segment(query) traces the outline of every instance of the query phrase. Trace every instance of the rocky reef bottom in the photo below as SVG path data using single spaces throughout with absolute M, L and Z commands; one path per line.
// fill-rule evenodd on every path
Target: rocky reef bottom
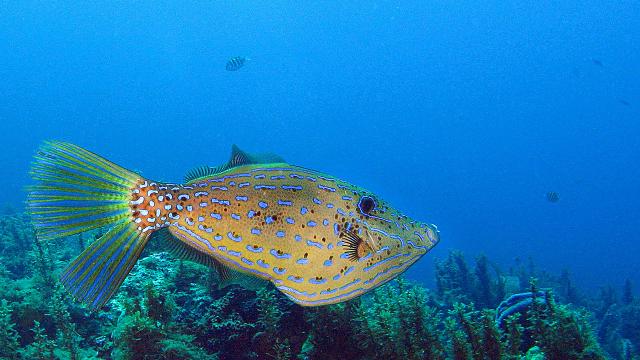
M 484 255 L 469 263 L 460 252 L 452 252 L 435 266 L 436 286 L 432 291 L 401 277 L 362 297 L 340 304 L 314 308 L 300 308 L 270 286 L 254 292 L 237 286 L 218 289 L 215 272 L 204 266 L 175 258 L 158 244 L 152 244 L 112 301 L 99 312 L 90 312 L 68 297 L 56 280 L 57 273 L 92 240 L 86 235 L 48 243 L 37 243 L 27 217 L 21 213 L 0 216 L 0 359 L 426 359 L 640 359 L 640 300 L 634 297 L 630 281 L 625 282 L 621 292 L 612 287 L 602 288 L 599 294 L 586 296 L 573 286 L 568 272 L 555 275 L 537 270 L 532 261 L 517 262 L 508 270 L 497 269 Z

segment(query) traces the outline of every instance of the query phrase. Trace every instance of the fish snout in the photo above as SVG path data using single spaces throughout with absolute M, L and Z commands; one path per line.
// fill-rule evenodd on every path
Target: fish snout
M 424 223 L 419 232 L 416 232 L 420 240 L 422 246 L 426 246 L 429 250 L 434 246 L 440 241 L 440 237 L 439 232 L 436 225 Z
M 427 230 L 426 232 L 429 239 L 432 243 L 433 245 L 437 244 L 440 240 L 440 237 L 439 232 L 436 225 L 430 224 L 427 225 Z

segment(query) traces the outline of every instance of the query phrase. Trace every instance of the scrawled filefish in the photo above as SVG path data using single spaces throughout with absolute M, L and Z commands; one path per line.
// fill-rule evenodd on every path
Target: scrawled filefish
M 65 269 L 60 281 L 73 296 L 93 309 L 99 308 L 109 300 L 131 270 L 151 236 L 167 242 L 180 254 L 215 267 L 223 278 L 244 277 L 265 283 L 269 281 L 296 303 L 307 306 L 337 303 L 360 295 L 390 280 L 407 269 L 440 240 L 435 226 L 409 219 L 371 192 L 324 174 L 289 164 L 275 155 L 250 155 L 234 146 L 229 162 L 218 167 L 201 167 L 188 173 L 184 184 L 173 184 L 151 181 L 75 145 L 59 142 L 44 143 L 37 154 L 30 174 L 37 183 L 30 188 L 28 206 L 39 238 L 44 240 L 68 236 L 107 225 L 111 229 L 94 242 Z
M 243 67 L 247 59 L 246 58 L 241 56 L 237 56 L 232 58 L 228 60 L 225 67 L 227 71 L 236 71 Z

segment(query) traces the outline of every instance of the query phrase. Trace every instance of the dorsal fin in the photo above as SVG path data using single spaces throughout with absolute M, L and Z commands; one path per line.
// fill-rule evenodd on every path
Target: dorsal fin
M 286 161 L 283 158 L 275 154 L 268 153 L 254 154 L 250 154 L 242 150 L 237 145 L 233 144 L 231 154 L 229 161 L 225 164 L 216 167 L 206 166 L 197 167 L 189 171 L 185 176 L 185 183 L 190 183 L 199 178 L 210 177 L 217 174 L 232 168 L 240 166 L 256 164 L 283 163 Z
M 200 178 L 209 177 L 221 172 L 227 169 L 225 164 L 217 167 L 212 167 L 204 165 L 205 166 L 200 166 L 189 170 L 185 176 L 184 181 L 186 183 L 190 183 L 194 180 Z
M 244 165 L 253 164 L 250 155 L 242 150 L 235 144 L 232 145 L 231 155 L 227 165 L 230 168 Z
M 226 266 L 211 256 L 202 252 L 197 249 L 192 247 L 175 237 L 166 227 L 155 232 L 152 236 L 154 241 L 159 241 L 166 244 L 174 255 L 180 258 L 198 263 L 215 269 L 219 280 L 218 287 L 223 288 L 230 285 L 236 284 L 251 290 L 256 290 L 263 286 L 265 286 L 268 282 L 259 278 L 241 273 Z
M 232 150 L 230 159 L 227 164 L 227 168 L 229 168 L 246 165 L 255 164 L 283 163 L 286 161 L 283 158 L 275 154 L 269 153 L 261 153 L 251 154 L 241 150 L 236 144 L 232 145 Z

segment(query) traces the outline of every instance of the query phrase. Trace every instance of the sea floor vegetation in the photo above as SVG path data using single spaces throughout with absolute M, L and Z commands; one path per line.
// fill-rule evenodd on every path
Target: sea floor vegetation
M 113 300 L 99 311 L 90 312 L 69 297 L 56 280 L 61 269 L 101 232 L 43 243 L 37 241 L 27 216 L 18 212 L 0 216 L 0 359 L 307 359 L 454 359 L 458 360 L 529 359 L 640 359 L 640 300 L 635 297 L 631 282 L 625 282 L 619 292 L 613 287 L 604 288 L 595 296 L 582 295 L 573 285 L 568 271 L 556 275 L 537 270 L 532 261 L 517 261 L 511 269 L 501 270 L 482 255 L 469 263 L 461 252 L 454 251 L 435 265 L 436 289 L 430 290 L 401 277 L 364 296 L 341 304 L 312 308 L 299 307 L 271 287 L 251 291 L 235 285 L 220 289 L 215 272 L 205 266 L 176 258 L 159 244 L 151 244 Z

